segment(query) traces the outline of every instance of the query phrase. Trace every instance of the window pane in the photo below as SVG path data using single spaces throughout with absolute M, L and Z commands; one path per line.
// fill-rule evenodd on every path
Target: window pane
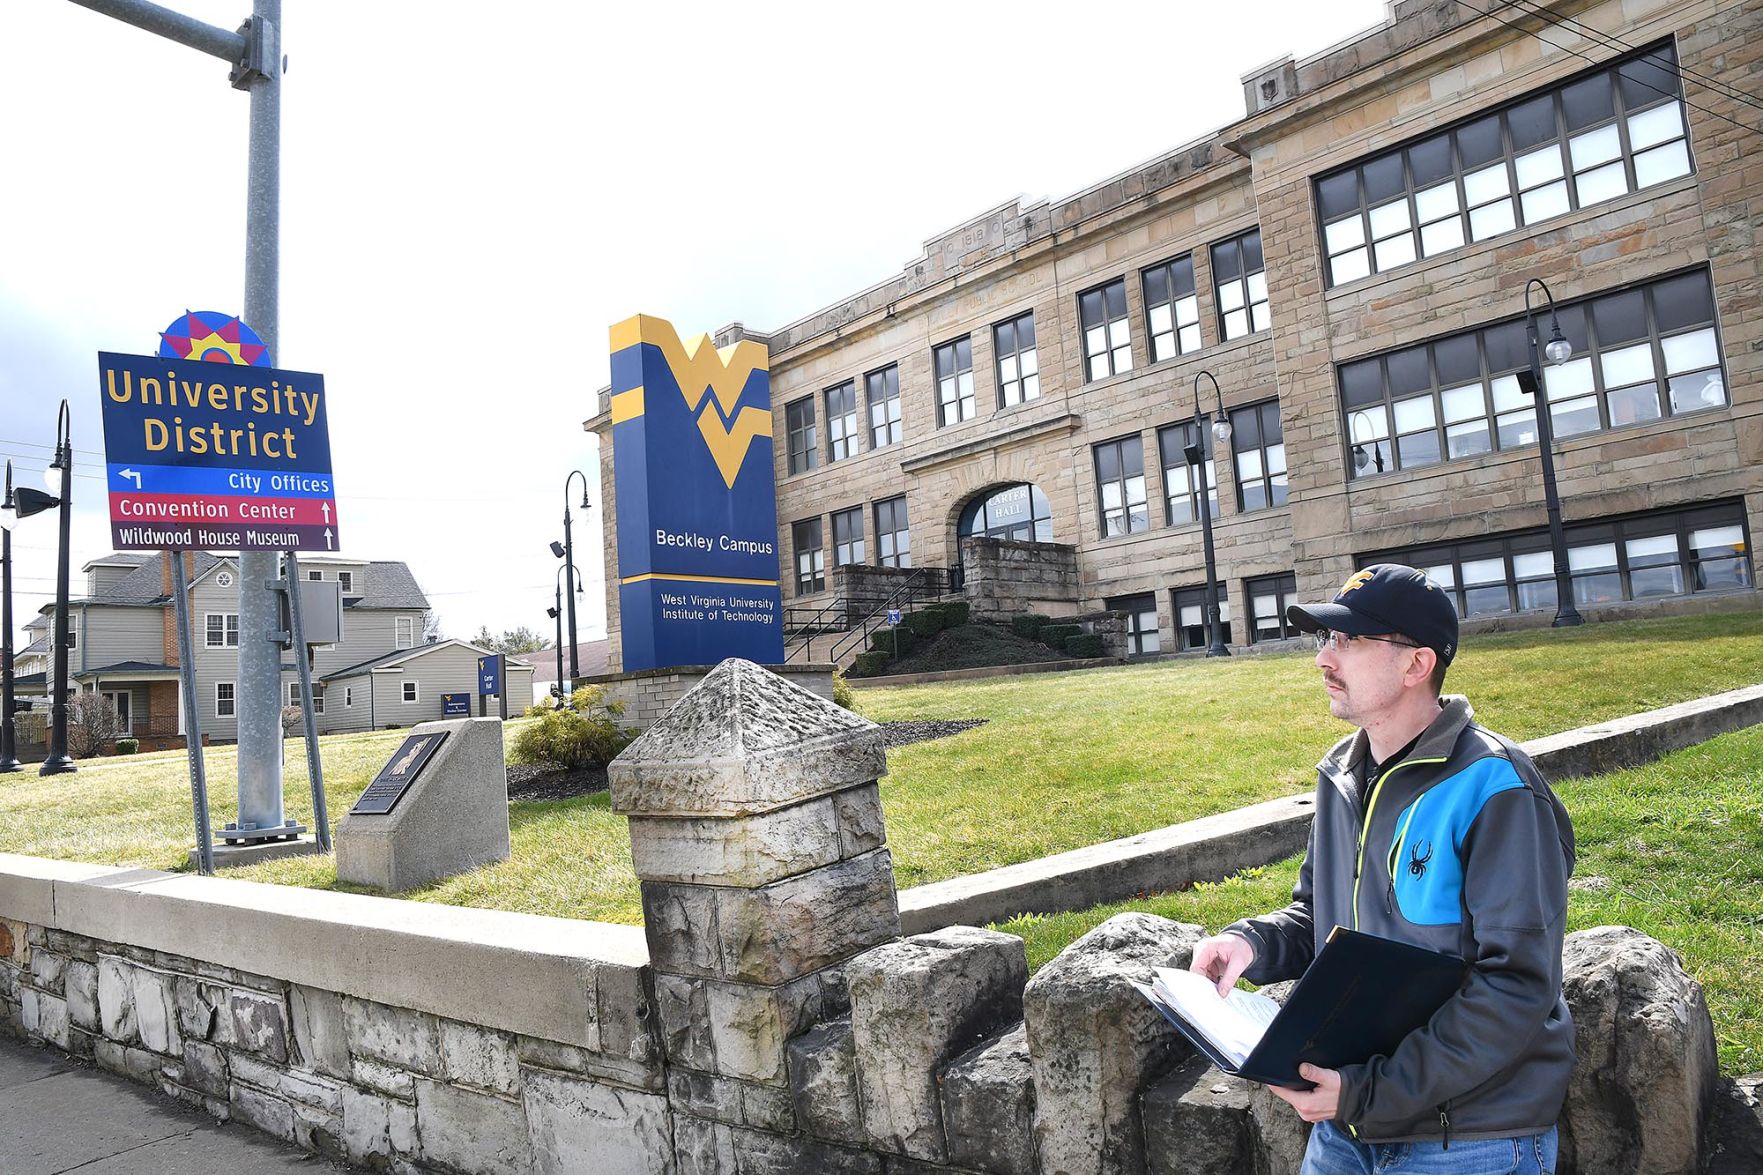
M 1509 375 L 1496 378 L 1491 382 L 1494 410 L 1500 412 L 1530 407 L 1531 399 L 1523 393 L 1515 376 Z
M 1514 149 L 1520 151 L 1555 138 L 1557 131 L 1554 95 L 1545 94 L 1508 109 L 1506 119 Z
M 1676 73 L 1676 56 L 1673 48 L 1667 45 L 1645 56 L 1626 63 L 1618 69 L 1621 97 L 1625 107 L 1632 110 L 1652 105 L 1667 97 L 1675 97 L 1680 93 Z
M 1410 263 L 1417 257 L 1414 238 L 1412 232 L 1405 232 L 1400 235 L 1379 242 L 1374 246 L 1378 270 L 1382 271 Z
M 1434 405 L 1431 396 L 1426 395 L 1394 403 L 1395 428 L 1398 433 L 1405 433 L 1434 428 L 1436 421 Z
M 1654 596 L 1680 595 L 1685 593 L 1682 567 L 1674 565 L 1633 569 L 1630 576 L 1631 596 L 1636 599 Z
M 1381 239 L 1410 226 L 1410 213 L 1406 198 L 1403 198 L 1372 208 L 1369 214 L 1373 239 Z
M 1432 429 L 1399 438 L 1397 443 L 1401 467 L 1411 469 L 1439 462 L 1441 457 L 1438 433 Z
M 1485 419 L 1447 427 L 1447 447 L 1449 456 L 1454 459 L 1491 452 L 1490 434 Z
M 1504 583 L 1506 574 L 1505 561 L 1499 558 L 1464 561 L 1461 568 L 1464 585 L 1471 585 L 1490 583 Z
M 1433 361 L 1441 384 L 1459 384 L 1479 380 L 1481 372 L 1481 358 L 1476 336 L 1470 333 L 1439 341 L 1432 346 Z
M 1478 241 L 1511 231 L 1516 225 L 1511 199 L 1504 199 L 1473 210 L 1470 215 L 1471 238 Z
M 1586 605 L 1619 601 L 1622 597 L 1620 577 L 1616 574 L 1607 573 L 1594 575 L 1575 576 L 1573 582 L 1574 595 L 1576 603 Z
M 1552 578 L 1528 581 L 1517 585 L 1518 607 L 1522 610 L 1550 610 L 1556 607 L 1557 594 L 1555 582 Z
M 1359 207 L 1357 168 L 1344 172 L 1320 181 L 1317 186 L 1319 210 L 1323 219 L 1331 219 Z
M 1501 162 L 1489 167 L 1468 173 L 1464 178 L 1464 191 L 1466 200 L 1470 206 L 1480 205 L 1510 192 L 1510 181 L 1505 163 Z
M 1472 616 L 1500 613 L 1512 610 L 1507 588 L 1503 584 L 1496 587 L 1468 588 L 1464 594 L 1466 614 Z
M 1677 102 L 1668 102 L 1631 116 L 1628 120 L 1628 126 L 1631 150 L 1638 152 L 1670 140 L 1683 137 L 1684 127 L 1681 105 Z
M 1513 555 L 1513 574 L 1518 579 L 1553 576 L 1553 557 L 1549 551 L 1518 554 Z
M 1750 587 L 1749 568 L 1741 558 L 1697 563 L 1695 567 L 1695 589 L 1699 591 Z
M 1625 545 L 1628 558 L 1631 566 L 1650 566 L 1678 561 L 1677 536 L 1670 534 L 1629 539 Z
M 1492 115 L 1456 129 L 1454 134 L 1461 165 L 1467 169 L 1500 157 L 1504 153 L 1503 138 L 1498 115 Z
M 1642 188 L 1671 179 L 1690 174 L 1691 169 L 1686 145 L 1682 139 L 1635 155 L 1634 162 L 1637 184 Z
M 1392 353 L 1387 359 L 1388 382 L 1392 395 L 1401 396 L 1429 387 L 1431 383 L 1427 347 L 1419 346 Z
M 1449 181 L 1416 193 L 1415 201 L 1418 218 L 1422 223 L 1436 220 L 1460 209 L 1457 188 L 1454 181 Z
M 1657 384 L 1648 383 L 1611 392 L 1608 397 L 1611 427 L 1616 427 L 1658 419 L 1661 413 Z
M 1521 321 L 1514 321 L 1483 329 L 1481 333 L 1482 345 L 1486 355 L 1489 371 L 1494 372 L 1506 372 L 1529 367 L 1530 352 L 1525 324 Z
M 1487 409 L 1482 385 L 1478 383 L 1443 390 L 1441 394 L 1444 417 L 1448 424 L 1485 417 Z
M 1727 401 L 1721 372 L 1716 370 L 1671 377 L 1669 381 L 1669 389 L 1673 413 L 1691 411 L 1724 405 Z
M 1561 92 L 1563 108 L 1568 130 L 1576 130 L 1605 121 L 1614 116 L 1614 89 L 1611 76 L 1607 71 L 1564 86 Z
M 1462 217 L 1453 214 L 1449 218 L 1426 225 L 1421 231 L 1422 239 L 1422 252 L 1429 257 L 1445 251 L 1459 247 L 1464 243 Z
M 1672 331 L 1686 326 L 1710 323 L 1715 319 L 1712 297 L 1706 272 L 1695 272 L 1656 283 L 1651 287 L 1655 315 L 1660 331 Z
M 1364 228 L 1362 218 L 1356 213 L 1350 217 L 1325 225 L 1325 239 L 1328 252 L 1334 254 L 1364 243 Z
M 1557 437 L 1566 437 L 1599 430 L 1601 424 L 1595 397 L 1583 397 L 1579 399 L 1550 404 L 1550 411 L 1554 432 Z M 1613 414 L 1615 409 L 1613 398 L 1612 405 Z
M 1379 440 L 1389 437 L 1389 432 L 1387 411 L 1381 403 L 1373 406 L 1368 410 L 1353 411 L 1350 418 L 1351 441 L 1355 444 Z
M 1605 385 L 1612 388 L 1654 379 L 1656 375 L 1652 347 L 1647 342 L 1636 345 L 1602 352 L 1600 359 Z
M 1243 306 L 1245 301 L 1243 284 L 1238 281 L 1232 281 L 1218 290 L 1219 303 L 1222 310 L 1227 311 L 1235 310 Z
M 1383 397 L 1383 384 L 1381 360 L 1371 359 L 1344 364 L 1338 371 L 1344 402 L 1349 409 L 1380 401 Z
M 1595 165 L 1619 158 L 1621 153 L 1620 137 L 1616 126 L 1612 124 L 1577 136 L 1570 141 L 1570 153 L 1574 170 L 1583 171 Z
M 1363 180 L 1365 196 L 1368 203 L 1375 203 L 1387 200 L 1404 189 L 1405 182 L 1402 156 L 1400 152 L 1394 152 L 1363 164 L 1360 169 Z
M 1534 409 L 1521 413 L 1516 413 L 1498 417 L 1496 421 L 1499 443 L 1502 450 L 1538 443 Z
M 1408 148 L 1408 159 L 1411 182 L 1417 185 L 1425 185 L 1450 175 L 1452 168 L 1450 135 L 1442 134 Z
M 1742 554 L 1745 548 L 1742 526 L 1732 525 L 1691 530 L 1689 538 L 1689 548 L 1696 557 L 1722 557 Z
M 1582 357 L 1561 365 L 1547 365 L 1544 370 L 1545 385 L 1551 400 L 1563 400 L 1592 393 L 1594 389 L 1591 357 Z
M 1672 374 L 1718 366 L 1719 358 L 1714 331 L 1710 328 L 1663 339 L 1662 344 L 1666 373 Z
M 1226 340 L 1238 338 L 1250 333 L 1248 316 L 1245 311 L 1235 310 L 1225 315 L 1225 336 Z
M 1579 202 L 1583 206 L 1614 198 L 1627 192 L 1627 178 L 1623 163 L 1619 160 L 1577 176 L 1575 182 Z
M 1560 181 L 1527 192 L 1521 197 L 1524 217 L 1527 224 L 1533 223 L 1560 215 L 1568 211 L 1570 206 L 1565 181 Z
M 1551 144 L 1536 151 L 1520 155 L 1515 160 L 1515 173 L 1520 189 L 1529 189 L 1563 176 L 1563 165 L 1559 144 Z
M 1614 569 L 1617 565 L 1616 546 L 1612 543 L 1571 547 L 1568 552 L 1569 569 L 1574 573 Z
M 1370 262 L 1368 250 L 1359 248 L 1332 259 L 1330 265 L 1332 279 L 1334 284 L 1340 284 L 1358 279 L 1370 274 Z

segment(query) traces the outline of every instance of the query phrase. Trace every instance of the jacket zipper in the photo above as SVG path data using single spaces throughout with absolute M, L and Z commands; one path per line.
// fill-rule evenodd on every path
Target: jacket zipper
M 1423 803 L 1427 793 L 1423 792 L 1408 809 L 1408 816 L 1394 841 L 1387 862 L 1386 913 L 1393 917 L 1395 913 L 1394 892 L 1394 879 L 1401 849 L 1419 807 Z
M 1384 772 L 1373 787 L 1360 835 L 1354 875 L 1353 900 L 1352 904 L 1353 924 L 1352 929 L 1358 930 L 1359 891 L 1364 862 L 1365 847 L 1370 825 L 1383 786 L 1395 772 L 1409 766 L 1447 762 L 1447 756 L 1434 758 L 1406 760 Z
M 1443 1140 L 1441 1150 L 1448 1151 L 1449 1146 L 1451 1125 L 1448 1113 L 1449 1100 L 1438 1107 L 1440 1120 L 1443 1130 Z

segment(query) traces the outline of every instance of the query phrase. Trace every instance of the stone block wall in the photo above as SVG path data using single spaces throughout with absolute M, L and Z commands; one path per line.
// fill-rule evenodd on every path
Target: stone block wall
M 960 540 L 964 578 L 963 589 L 975 619 L 998 620 L 1029 611 L 1065 617 L 1077 612 L 1082 590 L 1076 547 L 1067 544 L 1024 542 L 971 536 Z

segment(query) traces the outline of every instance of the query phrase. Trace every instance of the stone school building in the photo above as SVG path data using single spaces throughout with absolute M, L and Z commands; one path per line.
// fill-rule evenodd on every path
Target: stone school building
M 1571 357 L 1544 367 L 1575 597 L 1587 616 L 1757 603 L 1748 533 L 1763 520 L 1763 319 L 1756 238 L 1763 215 L 1763 112 L 1755 103 L 1763 51 L 1763 2 L 1555 0 L 1531 6 L 1399 0 L 1385 22 L 1305 61 L 1279 60 L 1245 78 L 1242 120 L 1057 203 L 999 206 L 926 243 L 924 257 L 893 278 L 766 335 L 733 324 L 715 342 L 757 339 L 770 349 L 782 593 L 789 607 L 828 605 L 880 570 L 948 569 L 959 583 L 998 582 L 998 562 L 1034 568 L 1020 605 L 1054 613 L 1117 608 L 1130 613 L 1129 653 L 1144 655 L 1204 647 L 1201 485 L 1213 515 L 1227 641 L 1239 647 L 1288 637 L 1286 602 L 1330 595 L 1354 567 L 1389 558 L 1421 566 L 1452 590 L 1464 617 L 1551 617 L 1556 606 L 1533 400 L 1517 379 L 1531 362 L 1523 314 L 1530 279 L 1547 282 Z M 609 410 L 604 393 L 586 428 L 602 436 L 603 501 L 613 503 Z M 1194 430 L 1196 377 L 1203 422 L 1229 421 L 1227 441 Z M 606 564 L 616 576 L 616 543 L 607 524 Z

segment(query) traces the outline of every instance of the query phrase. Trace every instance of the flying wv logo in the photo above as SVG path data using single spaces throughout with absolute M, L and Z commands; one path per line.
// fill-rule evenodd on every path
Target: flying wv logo
M 768 409 L 738 403 L 754 371 L 768 371 L 769 357 L 764 345 L 747 339 L 726 348 L 716 349 L 707 333 L 683 343 L 670 322 L 640 314 L 614 326 L 611 331 L 613 353 L 644 343 L 655 346 L 661 353 L 727 488 L 732 490 L 754 440 L 772 435 L 772 418 Z M 612 405 L 613 424 L 644 414 L 644 388 L 639 386 L 614 394 Z

